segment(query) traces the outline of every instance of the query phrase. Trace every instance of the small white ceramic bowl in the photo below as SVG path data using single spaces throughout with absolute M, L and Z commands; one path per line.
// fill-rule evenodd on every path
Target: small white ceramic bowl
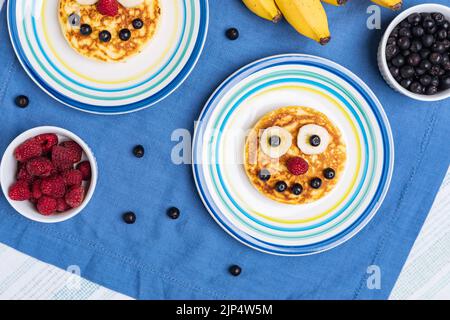
M 438 101 L 450 97 L 450 89 L 438 93 L 434 95 L 422 95 L 413 93 L 401 86 L 394 78 L 391 74 L 388 67 L 385 54 L 386 50 L 387 41 L 392 31 L 397 25 L 411 14 L 413 13 L 430 12 L 441 12 L 446 18 L 450 20 L 450 7 L 442 5 L 429 3 L 431 4 L 423 4 L 412 7 L 400 13 L 390 24 L 386 30 L 378 49 L 378 64 L 382 75 L 386 82 L 395 90 L 410 98 L 422 101 Z
M 89 202 L 93 195 L 96 186 L 98 175 L 98 170 L 96 160 L 91 150 L 83 140 L 73 133 L 67 130 L 61 128 L 49 126 L 43 126 L 31 129 L 22 133 L 12 141 L 4 153 L 0 166 L 0 183 L 5 197 L 13 208 L 22 215 L 32 220 L 45 223 L 55 223 L 64 221 L 73 217 L 82 211 Z M 79 144 L 83 150 L 83 157 L 81 161 L 89 160 L 91 167 L 91 180 L 87 182 L 83 182 L 87 190 L 85 198 L 81 206 L 67 211 L 63 213 L 59 213 L 48 216 L 44 216 L 38 213 L 34 205 L 29 201 L 14 201 L 9 199 L 8 192 L 10 186 L 16 181 L 17 163 L 14 157 L 14 150 L 23 142 L 31 138 L 43 133 L 53 133 L 57 135 L 60 141 L 72 140 Z

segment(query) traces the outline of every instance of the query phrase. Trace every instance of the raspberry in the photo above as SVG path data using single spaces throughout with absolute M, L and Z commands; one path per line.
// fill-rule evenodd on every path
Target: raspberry
M 34 139 L 29 139 L 17 147 L 14 152 L 15 159 L 20 162 L 25 162 L 30 159 L 41 156 L 42 152 L 42 148 L 40 144 Z
M 19 161 L 18 166 L 18 170 L 16 175 L 16 179 L 19 181 L 20 180 L 25 181 L 29 184 L 33 181 L 33 177 L 29 174 L 26 168 L 26 164 L 24 163 L 20 163 Z
M 57 207 L 56 211 L 59 212 L 64 212 L 71 208 L 67 204 L 63 198 L 58 198 L 57 201 Z
M 41 185 L 42 181 L 41 179 L 36 179 L 38 180 L 33 181 L 32 186 L 31 185 L 32 198 L 36 200 L 42 197 Z
M 75 153 L 75 151 L 65 147 L 61 146 L 54 146 L 52 149 L 52 162 L 56 169 L 62 171 L 64 170 L 73 168 L 73 164 L 79 161 L 80 160 L 77 161 L 78 157 Z
M 45 177 L 49 176 L 53 173 L 55 169 L 54 166 L 50 160 L 44 157 L 40 157 L 29 160 L 26 165 L 27 172 L 32 176 Z
M 58 144 L 58 139 L 57 135 L 49 133 L 45 134 L 42 134 L 35 137 L 36 140 L 41 146 L 43 153 L 48 153 L 50 150 L 51 152 L 52 147 Z
M 82 149 L 76 142 L 72 141 L 65 141 L 60 144 L 60 146 L 67 148 L 73 151 L 73 162 L 75 163 L 80 161 L 82 157 L 82 153 L 83 151 Z
M 89 180 L 91 177 L 91 169 L 90 162 L 88 161 L 84 161 L 80 163 L 75 167 L 82 173 L 83 180 Z
M 57 208 L 57 200 L 51 197 L 47 196 L 42 196 L 37 202 L 36 207 L 39 213 L 46 216 L 50 215 L 56 212 Z
M 72 169 L 68 169 L 62 173 L 62 176 L 65 182 L 66 186 L 75 186 L 73 185 L 80 186 L 82 183 L 83 179 L 82 172 L 78 170 Z
M 62 198 L 65 194 L 66 191 L 65 186 L 64 179 L 59 175 L 56 175 L 49 177 L 42 180 L 41 186 L 41 190 L 44 195 L 53 196 L 51 197 L 58 198 Z
M 65 196 L 65 200 L 68 205 L 72 208 L 75 208 L 80 206 L 84 200 L 85 190 L 82 186 L 74 186 L 69 190 Z
M 118 13 L 119 6 L 117 0 L 99 0 L 97 4 L 97 9 L 101 14 L 114 17 L 114 15 L 115 17 Z
M 9 191 L 8 195 L 11 200 L 18 201 L 22 201 L 29 200 L 31 196 L 31 193 L 29 188 L 29 184 L 25 181 L 20 180 L 20 181 L 15 182 L 9 189 Z
M 308 171 L 309 167 L 308 162 L 306 162 L 303 158 L 297 157 L 293 157 L 288 160 L 286 165 L 290 173 L 294 175 L 300 175 L 304 174 Z

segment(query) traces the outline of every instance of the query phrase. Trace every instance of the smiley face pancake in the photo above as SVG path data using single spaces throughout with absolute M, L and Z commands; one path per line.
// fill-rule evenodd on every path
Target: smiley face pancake
M 314 202 L 328 194 L 336 185 L 342 175 L 345 168 L 346 156 L 346 146 L 343 138 L 338 128 L 323 114 L 311 108 L 303 107 L 284 107 L 265 114 L 254 126 L 247 137 L 245 146 L 244 163 L 246 174 L 255 188 L 266 197 L 282 203 L 296 205 Z
M 152 38 L 156 32 L 161 13 L 159 0 L 60 0 L 58 11 L 60 25 L 64 36 L 72 48 L 85 57 L 104 62 L 119 62 L 137 54 L 142 51 Z

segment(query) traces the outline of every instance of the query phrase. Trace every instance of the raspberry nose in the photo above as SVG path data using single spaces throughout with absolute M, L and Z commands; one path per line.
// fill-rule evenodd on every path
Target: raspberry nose
M 305 174 L 308 170 L 309 166 L 308 162 L 304 159 L 300 157 L 292 157 L 287 161 L 286 165 L 290 173 L 294 175 L 301 175 Z

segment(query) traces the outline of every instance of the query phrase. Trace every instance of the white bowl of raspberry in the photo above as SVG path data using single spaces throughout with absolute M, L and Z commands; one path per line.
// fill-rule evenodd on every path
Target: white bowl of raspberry
M 65 129 L 49 126 L 43 126 L 31 129 L 22 133 L 12 141 L 4 153 L 0 166 L 0 182 L 4 195 L 12 207 L 23 216 L 32 220 L 45 223 L 55 223 L 65 221 L 73 217 L 82 211 L 90 201 L 94 193 L 98 176 L 98 170 L 96 160 L 91 150 L 85 142 L 75 134 Z

